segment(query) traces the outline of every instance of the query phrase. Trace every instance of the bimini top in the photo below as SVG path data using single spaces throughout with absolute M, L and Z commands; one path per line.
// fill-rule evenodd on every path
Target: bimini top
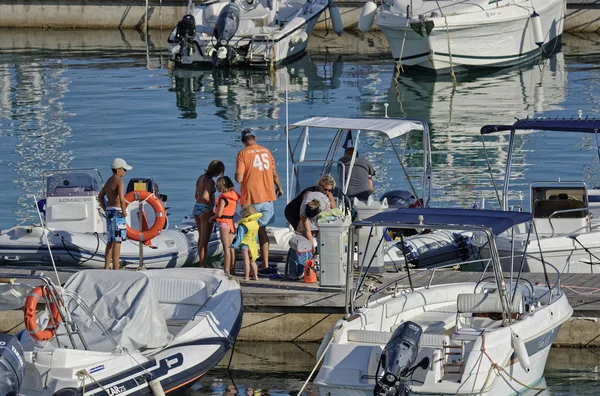
M 405 208 L 392 211 L 383 212 L 361 221 L 354 222 L 354 226 L 368 226 L 379 225 L 392 226 L 394 223 L 419 226 L 425 226 L 425 228 L 432 228 L 437 225 L 447 228 L 453 228 L 460 229 L 484 227 L 492 230 L 493 234 L 497 235 L 518 224 L 524 223 L 532 220 L 533 216 L 531 213 L 523 212 L 492 210 L 458 209 L 444 208 Z M 422 223 L 421 223 L 418 216 L 422 216 Z
M 356 130 L 377 132 L 385 134 L 391 139 L 404 135 L 411 131 L 424 131 L 426 125 L 425 121 L 414 119 L 382 118 L 343 118 L 321 117 L 314 117 L 289 125 L 290 130 L 301 127 L 303 127 Z
M 600 119 L 578 118 L 564 119 L 566 118 L 531 118 L 527 117 L 526 119 L 518 119 L 513 125 L 486 125 L 481 128 L 481 134 L 489 134 L 497 132 L 517 130 L 538 130 L 553 131 L 568 132 L 591 133 L 595 133 L 600 131 Z

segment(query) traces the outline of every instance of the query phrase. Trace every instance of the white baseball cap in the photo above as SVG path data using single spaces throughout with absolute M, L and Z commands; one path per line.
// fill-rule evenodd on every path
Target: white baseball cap
M 121 169 L 130 170 L 133 168 L 132 167 L 128 165 L 124 159 L 120 158 L 114 158 L 111 164 L 111 169 Z

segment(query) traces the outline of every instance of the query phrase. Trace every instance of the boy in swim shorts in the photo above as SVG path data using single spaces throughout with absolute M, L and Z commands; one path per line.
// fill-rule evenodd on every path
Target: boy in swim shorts
M 122 178 L 131 167 L 122 158 L 114 158 L 111 164 L 113 174 L 107 181 L 99 193 L 98 200 L 101 207 L 105 212 L 107 227 L 107 236 L 105 252 L 105 269 L 110 269 L 112 259 L 112 269 L 116 270 L 120 269 L 120 258 L 121 242 L 126 241 L 126 207 L 127 205 L 124 196 L 124 183 Z M 105 196 L 107 201 L 105 203 Z

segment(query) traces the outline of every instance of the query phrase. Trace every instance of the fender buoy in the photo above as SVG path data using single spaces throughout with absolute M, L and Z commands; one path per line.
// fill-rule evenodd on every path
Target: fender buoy
M 166 221 L 166 211 L 164 206 L 160 199 L 155 194 L 145 191 L 131 191 L 124 196 L 127 203 L 135 201 L 135 193 L 138 193 L 140 200 L 146 201 L 153 209 L 155 213 L 155 220 L 153 225 L 150 229 L 146 230 L 143 223 L 144 231 L 135 230 L 128 225 L 126 229 L 127 238 L 138 241 L 142 240 L 145 242 L 155 238 L 164 228 Z M 143 218 L 142 222 L 145 223 Z
M 43 290 L 41 286 L 34 288 L 27 298 L 24 307 L 24 320 L 25 326 L 28 332 L 33 339 L 41 341 L 46 341 L 51 339 L 55 336 L 57 327 L 61 319 L 59 312 L 54 302 L 49 302 L 49 306 L 51 314 L 51 317 L 46 329 L 42 330 L 38 329 L 36 313 L 37 309 L 37 304 L 40 298 L 43 297 Z

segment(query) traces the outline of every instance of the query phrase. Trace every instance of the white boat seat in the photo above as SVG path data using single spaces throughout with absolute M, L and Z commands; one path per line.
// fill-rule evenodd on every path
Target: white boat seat
M 422 327 L 424 333 L 431 333 L 442 332 L 446 329 L 451 327 L 454 325 L 457 311 L 455 310 L 448 309 L 444 310 L 435 310 L 423 312 L 408 318 L 407 319 L 416 323 Z M 392 326 L 390 330 L 394 331 L 402 322 Z
M 503 313 L 500 295 L 497 293 L 469 293 L 467 294 L 458 294 L 457 299 L 457 309 L 458 313 Z M 511 307 L 511 312 L 514 313 L 522 314 L 524 311 L 522 295 L 517 291 Z M 509 294 L 509 304 L 510 302 L 510 296 Z
M 349 342 L 376 344 L 385 345 L 390 339 L 393 333 L 394 332 L 384 332 L 368 330 L 348 330 L 347 337 Z M 420 340 L 420 346 L 433 346 L 440 347 L 449 343 L 449 338 L 447 335 L 423 333 Z
M 151 277 L 150 280 L 156 296 L 158 300 L 165 319 L 169 321 L 186 321 L 193 320 L 200 309 L 208 299 L 209 293 L 212 294 L 208 289 L 207 285 L 203 281 L 195 279 L 171 279 L 167 280 L 159 278 Z

